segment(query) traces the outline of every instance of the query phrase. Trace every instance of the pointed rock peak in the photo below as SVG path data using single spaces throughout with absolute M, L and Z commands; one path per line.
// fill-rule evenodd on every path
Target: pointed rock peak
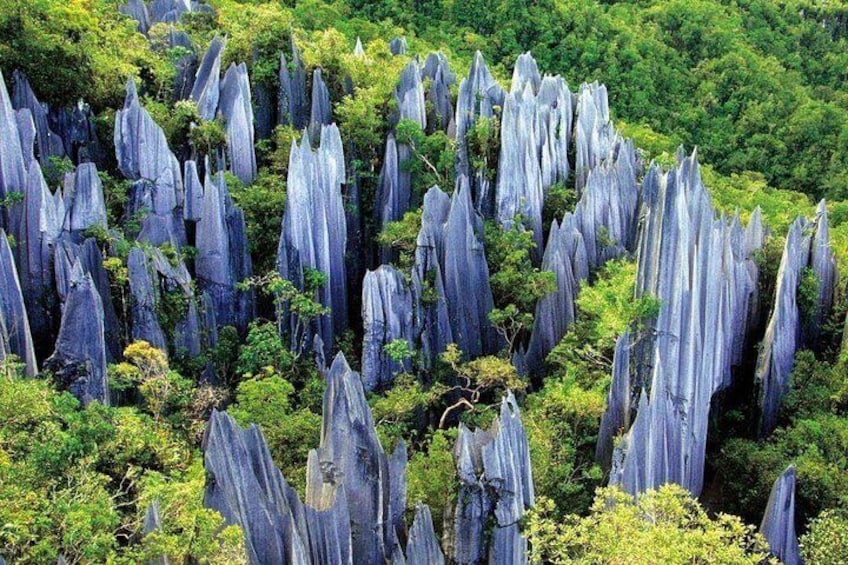
M 124 105 L 124 110 L 138 103 L 138 94 L 136 85 L 135 78 L 131 76 L 128 79 L 126 86 L 126 95 Z
M 360 57 L 360 58 L 365 56 L 365 51 L 362 43 L 360 37 L 357 36 L 355 47 L 353 53 L 356 57 Z
M 513 71 L 511 91 L 516 92 L 524 90 L 529 87 L 532 94 L 539 90 L 542 79 L 536 61 L 528 51 L 518 57 Z
M 777 479 L 772 488 L 760 529 L 769 546 L 771 553 L 778 557 L 785 565 L 798 565 L 802 563 L 799 546 L 795 529 L 795 492 L 796 474 L 794 465 L 790 465 Z

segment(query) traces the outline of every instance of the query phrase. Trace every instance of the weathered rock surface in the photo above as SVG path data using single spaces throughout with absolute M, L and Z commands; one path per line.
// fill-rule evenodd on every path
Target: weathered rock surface
M 146 510 L 143 526 L 143 533 L 146 536 L 162 529 L 162 522 L 160 514 L 160 505 L 157 499 L 149 504 Z M 163 555 L 148 561 L 148 565 L 168 565 L 169 561 L 167 557 Z
M 455 137 L 454 109 L 450 89 L 456 82 L 456 75 L 451 69 L 447 58 L 442 52 L 428 54 L 421 71 L 422 78 L 429 79 L 429 87 L 426 92 L 425 97 L 428 108 L 426 120 L 428 134 L 439 130 L 445 131 L 449 137 Z
M 647 174 L 643 187 L 643 221 L 638 254 L 637 296 L 654 296 L 661 304 L 657 319 L 648 321 L 648 334 L 642 337 L 631 364 L 634 372 L 631 382 L 643 385 L 635 419 L 627 437 L 617 449 L 610 481 L 635 494 L 673 481 L 698 496 L 702 487 L 710 405 L 713 394 L 730 383 L 731 367 L 738 361 L 736 348 L 748 331 L 746 326 L 757 289 L 749 264 L 753 260 L 744 244 L 744 233 L 738 220 L 717 217 L 701 180 L 695 154 L 681 159 L 677 168 L 664 174 L 656 166 Z M 621 391 L 616 390 L 605 421 L 612 423 L 629 419 L 620 404 Z
M 535 60 L 527 53 L 519 57 L 514 69 L 511 91 L 506 95 L 501 122 L 501 144 L 495 200 L 497 218 L 503 226 L 510 227 L 518 214 L 533 232 L 537 251 L 543 249 L 542 226 L 542 208 L 549 188 L 556 183 L 564 183 L 569 175 L 568 151 L 570 142 L 572 118 L 572 95 L 565 81 L 559 76 L 540 77 Z
M 339 352 L 326 375 L 327 387 L 324 396 L 322 433 L 320 446 L 309 460 L 306 500 L 309 505 L 320 507 L 330 492 L 345 493 L 350 521 L 353 563 L 383 563 L 390 559 L 396 543 L 396 525 L 393 520 L 393 507 L 405 507 L 405 480 L 397 474 L 405 474 L 405 456 L 397 463 L 391 465 L 377 437 L 370 409 L 366 401 L 360 376 L 349 367 L 343 355 Z M 403 492 L 393 492 L 392 487 L 403 484 Z
M 384 349 L 387 345 L 398 340 L 405 341 L 412 350 L 414 340 L 412 295 L 401 273 L 391 266 L 384 265 L 373 271 L 369 271 L 364 278 L 362 300 L 363 340 L 362 369 L 365 389 L 371 391 L 390 386 L 396 374 L 411 370 L 410 359 L 399 362 L 391 358 Z
M 104 315 L 102 301 L 91 275 L 83 270 L 82 262 L 78 258 L 73 267 L 67 297 L 63 308 L 61 325 L 53 354 L 45 362 L 44 367 L 52 372 L 57 383 L 68 390 L 84 404 L 95 400 L 105 404 L 109 404 L 109 394 L 107 382 L 107 361 L 104 328 Z
M 35 95 L 25 74 L 17 70 L 13 72 L 12 79 L 14 86 L 12 97 L 12 104 L 15 110 L 28 109 L 31 113 L 36 132 L 36 141 L 37 157 L 43 166 L 47 165 L 51 157 L 61 158 L 65 156 L 64 144 L 61 138 L 50 129 L 48 118 L 49 108 L 46 104 L 42 104 Z
M 0 199 L 4 198 L 12 192 L 23 192 L 26 182 L 28 163 L 24 163 L 24 154 L 17 125 L 16 114 L 11 102 L 2 73 L 0 71 Z M 7 227 L 7 218 L 0 216 L 0 228 Z
M 66 176 L 64 197 L 65 207 L 65 212 L 62 229 L 69 234 L 76 240 L 81 239 L 85 231 L 93 227 L 107 228 L 107 217 L 104 194 L 101 180 L 93 163 L 84 163 L 79 165 L 74 173 L 70 173 Z
M 220 93 L 220 79 L 222 54 L 225 48 L 225 40 L 216 35 L 211 42 L 197 70 L 190 96 L 197 106 L 199 116 L 206 121 L 215 119 L 218 108 Z
M 0 228 L 0 361 L 13 353 L 24 365 L 27 376 L 34 376 L 38 370 L 32 336 L 30 329 L 29 320 L 15 263 L 9 243 L 5 232 Z
M 406 54 L 407 50 L 407 43 L 405 37 L 399 37 L 391 40 L 389 46 L 390 52 L 394 55 L 402 55 Z
M 455 562 L 460 565 L 471 565 L 486 562 L 496 565 L 518 564 L 527 563 L 527 541 L 520 533 L 518 522 L 534 503 L 534 490 L 527 439 L 515 398 L 511 393 L 502 400 L 500 414 L 488 431 L 483 430 L 471 431 L 461 423 L 455 451 L 460 487 L 452 532 Z
M 291 62 L 287 61 L 285 54 L 281 54 L 279 79 L 280 83 L 278 95 L 278 124 L 283 125 L 290 125 L 297 130 L 301 130 L 308 125 L 310 111 L 307 99 L 306 80 L 306 71 L 298 49 L 292 38 L 291 45 Z
M 410 529 L 406 549 L 406 565 L 444 565 L 445 559 L 434 530 L 430 508 L 425 504 L 418 502 L 413 523 Z
M 415 262 L 412 273 L 412 289 L 415 312 L 415 333 L 420 336 L 420 345 L 425 363 L 431 363 L 454 340 L 449 317 L 445 292 L 443 260 L 444 254 L 444 226 L 447 221 L 452 199 L 435 185 L 424 196 L 422 212 L 422 224 L 416 240 Z
M 608 97 L 606 86 L 595 82 L 590 84 L 585 83 L 581 85 L 577 96 L 575 126 L 575 184 L 579 194 L 586 184 L 589 172 L 599 165 L 601 161 L 608 157 L 616 141 L 615 129 L 610 119 Z
M 40 345 L 36 353 L 49 354 L 49 350 L 42 351 L 52 345 L 58 325 L 58 300 L 55 290 L 53 267 L 53 253 L 54 243 L 60 234 L 65 215 L 64 200 L 60 190 L 55 195 L 51 194 L 45 182 L 39 163 L 33 160 L 30 165 L 20 220 L 15 238 L 17 243 L 16 254 L 21 286 L 28 311 L 34 340 Z
M 498 114 L 497 108 L 503 108 L 506 94 L 494 78 L 486 65 L 481 53 L 477 52 L 467 77 L 460 82 L 458 99 L 456 105 L 456 131 L 457 177 L 465 176 L 468 180 L 472 193 L 472 199 L 477 210 L 486 217 L 491 217 L 495 211 L 494 191 L 491 186 L 490 176 L 488 170 L 480 170 L 473 167 L 467 140 L 468 133 L 480 118 L 490 119 Z M 485 162 L 485 169 L 493 165 Z
M 127 94 L 123 108 L 116 113 L 114 142 L 118 166 L 125 177 L 133 182 L 128 205 L 129 216 L 143 214 L 138 239 L 157 246 L 168 243 L 178 248 L 186 244 L 182 212 L 184 196 L 180 164 L 169 148 L 164 132 L 154 121 L 148 112 L 141 107 L 135 85 L 132 79 L 127 83 Z M 71 200 L 66 193 L 66 203 Z
M 541 266 L 541 270 L 555 273 L 556 290 L 540 299 L 536 307 L 533 329 L 525 357 L 525 363 L 528 370 L 535 373 L 541 369 L 548 354 L 560 341 L 576 318 L 576 307 L 575 302 L 581 282 L 589 276 L 589 267 L 585 243 L 582 235 L 577 227 L 578 223 L 573 215 L 567 213 L 561 223 L 553 222 Z
M 309 144 L 308 136 L 304 136 L 299 145 L 293 145 L 290 153 L 287 188 L 287 199 L 278 254 L 277 266 L 282 277 L 302 288 L 305 269 L 314 269 L 327 275 L 327 282 L 317 293 L 321 304 L 330 309 L 330 314 L 319 317 L 311 331 L 320 335 L 329 354 L 337 337 L 347 328 L 347 288 L 345 260 L 347 229 L 341 189 L 346 180 L 344 154 L 338 128 L 334 124 L 322 128 L 319 147 L 313 151 Z M 290 323 L 293 349 L 301 349 L 303 343 L 311 343 L 311 338 L 296 334 L 297 320 L 293 316 Z
M 219 173 L 214 178 L 207 174 L 199 218 L 196 228 L 196 243 L 197 253 L 195 268 L 198 286 L 210 295 L 214 306 L 217 323 L 221 326 L 232 325 L 244 332 L 254 316 L 255 309 L 253 291 L 237 289 L 237 284 L 252 276 L 252 266 L 248 245 L 243 211 L 234 204 L 229 194 L 223 174 Z
M 203 440 L 204 458 L 207 480 L 204 502 L 205 506 L 220 512 L 228 523 L 239 525 L 243 530 L 248 559 L 250 565 L 281 564 L 311 564 L 308 540 L 308 524 L 317 526 L 324 521 L 328 527 L 325 540 L 342 542 L 344 533 L 331 528 L 336 524 L 332 511 L 314 512 L 307 518 L 295 491 L 290 487 L 274 465 L 261 431 L 254 425 L 243 431 L 228 414 L 213 411 Z M 326 562 L 349 563 L 349 558 L 344 561 L 330 561 Z M 346 541 L 349 547 L 349 530 Z
M 473 207 L 470 189 L 466 179 L 461 177 L 451 200 L 451 205 L 444 228 L 444 253 L 443 266 L 445 299 L 453 338 L 461 350 L 472 358 L 497 351 L 499 347 L 499 340 L 488 319 L 489 312 L 495 307 L 489 283 L 489 275 L 482 235 L 482 220 Z
M 835 261 L 829 242 L 829 233 L 825 201 L 820 202 L 814 222 L 810 222 L 800 216 L 789 228 L 777 278 L 774 305 L 764 337 L 756 371 L 756 379 L 760 389 L 760 434 L 764 436 L 770 434 L 777 424 L 777 415 L 782 397 L 787 392 L 796 351 L 805 345 L 812 344 L 819 332 L 822 323 L 829 313 L 834 297 L 836 276 Z M 817 281 L 817 290 L 811 304 L 805 305 L 807 311 L 803 311 L 798 289 L 808 272 L 814 273 Z
M 323 79 L 321 68 L 317 68 L 313 71 L 312 80 L 311 103 L 311 108 L 309 124 L 309 131 L 312 139 L 318 142 L 323 126 L 332 123 L 332 109 L 329 91 Z
M 220 102 L 219 110 L 226 121 L 228 163 L 230 171 L 245 184 L 250 184 L 256 176 L 257 168 L 255 153 L 254 118 L 248 73 L 245 63 L 237 65 L 233 64 L 227 71 L 221 83 Z
M 790 465 L 776 480 L 770 494 L 767 506 L 759 529 L 768 543 L 771 553 L 777 557 L 786 565 L 801 565 L 802 561 L 795 529 L 795 491 L 796 475 L 794 465 Z

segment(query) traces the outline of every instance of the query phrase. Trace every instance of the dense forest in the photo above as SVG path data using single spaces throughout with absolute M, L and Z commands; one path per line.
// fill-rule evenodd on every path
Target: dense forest
M 0 563 L 422 564 L 603 563 L 848 563 L 848 284 L 840 271 L 848 262 L 848 3 L 838 0 L 334 0 L 0 0 Z

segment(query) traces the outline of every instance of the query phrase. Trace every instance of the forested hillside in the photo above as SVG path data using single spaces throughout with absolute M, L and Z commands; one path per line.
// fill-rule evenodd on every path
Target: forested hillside
M 0 563 L 456 563 L 848 563 L 848 292 L 842 271 L 848 262 L 848 5 L 840 0 L 500 1 L 0 0 Z

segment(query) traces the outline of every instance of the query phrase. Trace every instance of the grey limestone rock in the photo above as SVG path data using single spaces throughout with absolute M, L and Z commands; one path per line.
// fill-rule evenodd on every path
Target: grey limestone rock
M 499 114 L 498 108 L 504 107 L 506 93 L 493 77 L 486 64 L 481 53 L 477 52 L 467 77 L 460 82 L 458 98 L 456 104 L 456 115 L 455 119 L 456 129 L 457 177 L 464 176 L 469 179 L 474 204 L 476 209 L 486 217 L 492 217 L 495 212 L 494 189 L 489 181 L 488 172 L 473 167 L 467 139 L 468 134 L 479 118 L 490 119 Z M 485 163 L 486 168 L 494 164 Z
M 536 309 L 533 329 L 525 358 L 526 365 L 531 374 L 540 371 L 548 354 L 560 341 L 566 333 L 568 328 L 575 320 L 577 312 L 575 302 L 581 282 L 589 276 L 589 267 L 585 242 L 573 215 L 567 213 L 561 223 L 553 222 L 548 238 L 548 242 L 542 260 L 541 269 L 555 273 L 556 290 L 539 300 Z
M 53 354 L 45 362 L 45 368 L 53 373 L 55 379 L 62 387 L 67 389 L 84 404 L 94 401 L 109 404 L 109 394 L 107 382 L 107 362 L 104 323 L 104 313 L 100 295 L 90 274 L 84 271 L 81 261 L 77 259 L 72 268 L 69 289 L 62 312 L 61 326 Z
M 301 287 L 305 268 L 314 269 L 327 275 L 327 282 L 318 292 L 318 302 L 330 309 L 330 313 L 317 319 L 311 333 L 320 334 L 328 354 L 336 340 L 347 327 L 347 286 L 345 260 L 347 233 L 342 187 L 346 180 L 344 153 L 338 128 L 334 124 L 322 128 L 320 143 L 316 151 L 310 147 L 308 136 L 304 136 L 299 145 L 293 145 L 290 153 L 287 188 L 287 199 L 278 254 L 278 268 L 281 276 Z M 293 349 L 301 349 L 304 343 L 311 343 L 311 338 L 301 335 L 295 335 L 296 321 L 293 317 L 290 324 Z
M 778 478 L 773 485 L 760 527 L 760 531 L 766 539 L 772 554 L 779 558 L 786 565 L 801 565 L 802 561 L 797 537 L 795 529 L 795 492 L 796 474 L 794 465 L 790 465 Z
M 323 126 L 332 123 L 332 109 L 329 91 L 323 79 L 321 68 L 317 68 L 313 71 L 312 80 L 311 103 L 311 110 L 309 124 L 309 130 L 311 138 L 317 142 L 321 133 Z
M 37 156 L 43 166 L 48 165 L 50 156 L 60 158 L 65 156 L 64 144 L 61 138 L 49 128 L 49 105 L 39 102 L 25 74 L 16 70 L 12 76 L 14 87 L 12 95 L 12 103 L 15 110 L 28 109 L 31 113 L 36 132 L 36 142 Z
M 418 502 L 413 523 L 409 531 L 409 536 L 406 547 L 406 565 L 444 565 L 445 559 L 434 530 L 430 508 L 425 504 Z
M 390 40 L 389 46 L 390 52 L 394 55 L 405 55 L 407 51 L 407 43 L 405 37 L 400 37 Z
M 280 71 L 280 83 L 278 95 L 278 123 L 282 125 L 290 125 L 296 129 L 301 130 L 308 126 L 310 110 L 309 103 L 307 99 L 306 74 L 305 68 L 298 49 L 292 38 L 291 45 L 291 62 L 287 61 L 285 54 L 281 54 Z
M 218 108 L 220 93 L 221 60 L 225 46 L 225 40 L 219 36 L 215 36 L 206 51 L 197 70 L 190 96 L 197 105 L 198 113 L 202 119 L 207 121 L 215 119 Z
M 815 220 L 810 222 L 800 216 L 789 228 L 777 277 L 774 305 L 762 344 L 756 371 L 756 379 L 760 389 L 760 434 L 764 436 L 770 434 L 777 424 L 777 415 L 781 399 L 788 389 L 796 351 L 806 345 L 812 344 L 818 334 L 822 322 L 829 313 L 833 301 L 836 273 L 834 256 L 830 248 L 826 205 L 824 201 L 819 204 Z M 814 312 L 802 312 L 798 289 L 808 269 L 817 276 L 818 290 L 815 297 Z
M 401 273 L 389 265 L 384 265 L 373 271 L 369 271 L 364 278 L 362 301 L 363 339 L 362 368 L 365 389 L 371 391 L 390 386 L 396 374 L 411 370 L 410 360 L 398 362 L 389 357 L 385 350 L 386 345 L 398 340 L 405 341 L 412 351 L 413 343 L 413 318 L 412 295 Z
M 519 214 L 533 232 L 537 250 L 543 250 L 542 225 L 542 211 L 548 189 L 555 183 L 564 183 L 569 175 L 568 152 L 572 118 L 571 93 L 562 77 L 540 77 L 535 61 L 528 53 L 519 57 L 514 69 L 511 92 L 506 95 L 501 122 L 501 142 L 498 174 L 495 195 L 496 215 L 502 226 L 510 227 Z
M 151 27 L 151 20 L 150 15 L 144 0 L 128 0 L 126 3 L 119 6 L 119 12 L 137 21 L 137 28 L 139 32 L 146 35 Z
M 252 276 L 252 266 L 249 253 L 243 212 L 232 202 L 223 175 L 220 173 L 213 178 L 207 175 L 196 233 L 197 255 L 195 265 L 196 276 L 199 287 L 210 295 L 215 308 L 216 319 L 219 326 L 232 325 L 244 332 L 253 318 L 254 302 L 252 291 L 238 289 L 237 284 Z
M 118 166 L 125 177 L 133 182 L 128 209 L 129 215 L 144 214 L 138 239 L 158 246 L 168 242 L 177 248 L 185 245 L 186 239 L 182 213 L 184 198 L 181 170 L 178 160 L 169 148 L 164 132 L 154 121 L 148 112 L 141 107 L 135 85 L 131 78 L 127 86 L 127 94 L 123 108 L 116 113 L 114 142 Z M 66 193 L 66 201 L 70 200 Z
M 390 463 L 377 437 L 370 409 L 366 401 L 360 376 L 349 367 L 343 355 L 339 352 L 326 375 L 327 387 L 324 398 L 322 433 L 320 446 L 309 461 L 306 501 L 309 505 L 318 506 L 330 492 L 345 492 L 350 522 L 353 562 L 358 563 L 383 563 L 391 557 L 396 541 L 398 510 L 405 506 L 405 479 L 392 474 L 405 474 L 405 446 L 399 457 L 402 461 Z
M 677 483 L 696 495 L 702 490 L 710 404 L 714 393 L 730 384 L 731 367 L 738 362 L 737 347 L 747 334 L 750 305 L 758 285 L 749 267 L 754 249 L 744 249 L 744 233 L 738 220 L 717 217 L 701 179 L 695 154 L 680 160 L 678 167 L 664 174 L 655 167 L 646 176 L 643 189 L 643 222 L 638 249 L 637 296 L 652 296 L 660 301 L 659 312 L 633 352 L 631 382 L 642 388 L 636 416 L 625 441 L 618 446 L 613 456 L 612 484 L 619 484 L 629 493 L 636 494 L 669 482 Z M 619 357 L 610 411 L 604 419 L 611 428 L 630 417 L 623 408 L 621 391 L 624 360 Z M 606 436 L 600 450 L 609 449 Z
M 62 229 L 76 239 L 82 238 L 84 232 L 89 229 L 95 227 L 107 228 L 107 218 L 104 193 L 101 180 L 93 163 L 84 163 L 79 165 L 74 173 L 69 173 L 65 180 L 66 189 L 64 193 L 65 211 Z
M 6 233 L 0 228 L 0 361 L 13 353 L 24 365 L 25 374 L 29 376 L 35 376 L 38 371 L 33 340 L 30 328 L 28 316 L 16 266 Z
M 250 184 L 256 176 L 257 168 L 254 145 L 255 141 L 254 126 L 254 118 L 250 85 L 246 65 L 242 63 L 238 65 L 233 64 L 227 71 L 221 83 L 220 103 L 220 111 L 226 121 L 228 162 L 231 172 L 245 184 Z
M 487 562 L 494 565 L 521 564 L 527 562 L 527 540 L 521 535 L 518 523 L 534 502 L 534 490 L 527 438 L 515 398 L 511 393 L 502 399 L 500 414 L 488 431 L 480 430 L 473 432 L 461 425 L 455 450 L 460 486 L 457 506 L 454 516 L 453 533 L 454 561 L 461 565 Z
M 461 177 L 451 200 L 451 206 L 444 229 L 444 289 L 450 323 L 454 340 L 462 351 L 471 358 L 497 351 L 499 347 L 499 340 L 488 319 L 489 312 L 495 307 L 489 283 L 489 274 L 482 237 L 482 220 L 474 210 L 471 198 L 471 192 L 466 179 Z

